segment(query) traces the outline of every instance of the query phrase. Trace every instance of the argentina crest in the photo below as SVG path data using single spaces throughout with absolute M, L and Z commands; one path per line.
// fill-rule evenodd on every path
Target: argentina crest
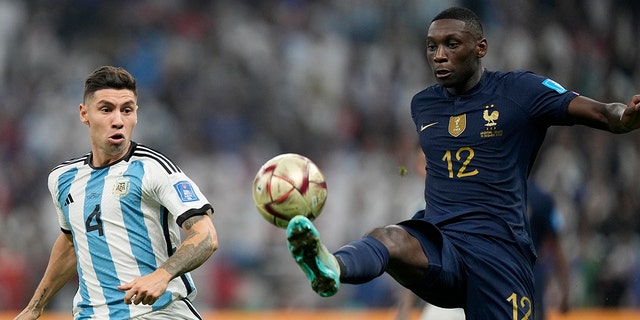
M 119 177 L 114 184 L 113 188 L 112 193 L 115 197 L 120 198 L 125 196 L 128 194 L 130 187 L 130 182 L 129 178 L 121 177 Z

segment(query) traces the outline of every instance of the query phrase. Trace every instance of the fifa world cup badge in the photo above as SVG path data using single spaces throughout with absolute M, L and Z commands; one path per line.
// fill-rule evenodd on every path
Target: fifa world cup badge
M 173 185 L 178 194 L 182 202 L 189 202 L 198 201 L 199 199 L 195 191 L 191 185 L 188 181 L 181 181 Z
M 457 137 L 461 134 L 463 133 L 466 128 L 466 114 L 463 114 L 455 116 L 451 116 L 449 121 L 448 130 L 449 134 L 453 136 L 453 137 Z

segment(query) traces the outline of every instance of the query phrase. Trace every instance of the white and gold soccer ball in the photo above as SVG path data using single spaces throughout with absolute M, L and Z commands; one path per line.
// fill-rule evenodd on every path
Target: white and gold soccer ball
M 327 185 L 324 176 L 317 166 L 307 157 L 293 153 L 285 153 L 277 156 L 267 161 L 256 174 L 253 184 L 253 199 L 259 213 L 270 223 L 281 228 L 286 228 L 290 219 L 297 215 L 302 215 L 313 221 L 321 212 L 327 197 Z

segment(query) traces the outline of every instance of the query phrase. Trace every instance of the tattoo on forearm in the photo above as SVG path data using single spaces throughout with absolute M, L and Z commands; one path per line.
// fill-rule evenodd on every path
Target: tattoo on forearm
M 202 241 L 196 244 L 186 244 L 191 239 L 201 236 L 200 232 L 193 232 L 185 239 L 179 248 L 161 267 L 175 277 L 190 271 L 196 268 L 206 261 L 207 258 L 211 255 L 213 250 L 212 243 L 212 235 L 209 231 Z M 191 230 L 194 224 L 207 217 L 203 216 L 196 216 L 187 220 L 183 223 L 183 227 L 187 230 Z
M 184 221 L 182 226 L 187 230 L 189 230 L 198 222 L 205 218 L 205 216 L 201 215 L 197 215 L 199 216 L 194 216 Z
M 34 298 L 29 306 L 30 310 L 36 310 L 41 307 L 40 305 L 43 298 L 49 290 L 48 286 L 47 288 L 46 286 L 44 289 L 43 287 L 41 294 L 36 298 L 35 296 Z

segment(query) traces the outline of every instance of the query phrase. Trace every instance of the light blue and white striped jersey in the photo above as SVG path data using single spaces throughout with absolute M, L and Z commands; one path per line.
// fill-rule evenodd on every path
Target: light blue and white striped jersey
M 196 290 L 189 274 L 173 279 L 164 295 L 152 305 L 126 305 L 123 300 L 125 292 L 118 290 L 117 286 L 127 283 L 137 277 L 151 273 L 174 253 L 180 243 L 180 226 L 188 217 L 205 213 L 211 206 L 199 189 L 181 170 L 162 154 L 147 147 L 132 142 L 132 147 L 125 157 L 117 162 L 103 168 L 95 168 L 90 165 L 90 154 L 63 163 L 53 169 L 49 176 L 48 185 L 58 213 L 60 226 L 63 232 L 72 234 L 77 258 L 79 287 L 73 303 L 74 319 L 127 319 L 162 308 L 174 300 L 194 296 Z

